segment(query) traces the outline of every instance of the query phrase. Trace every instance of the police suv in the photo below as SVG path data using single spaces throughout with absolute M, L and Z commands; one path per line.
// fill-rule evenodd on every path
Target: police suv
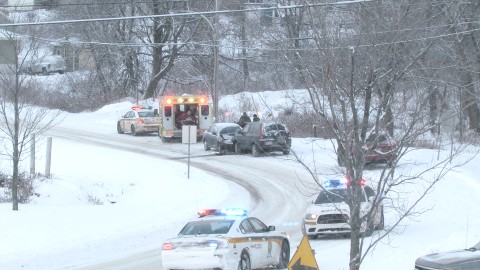
M 339 180 L 326 180 L 323 185 L 324 189 L 319 194 L 313 204 L 308 207 L 302 224 L 304 233 L 311 239 L 316 238 L 321 235 L 336 234 L 348 234 L 351 232 L 350 221 L 350 211 L 346 202 L 350 195 L 350 190 L 346 187 L 349 183 L 349 179 L 341 179 Z M 368 236 L 373 232 L 373 229 L 383 229 L 384 225 L 383 205 L 381 204 L 374 209 L 373 222 L 370 226 L 365 221 L 361 227 L 361 233 Z M 373 189 L 366 185 L 365 180 L 361 179 L 362 189 L 362 193 L 360 215 L 363 216 L 367 214 L 373 206 L 373 201 L 376 195 Z

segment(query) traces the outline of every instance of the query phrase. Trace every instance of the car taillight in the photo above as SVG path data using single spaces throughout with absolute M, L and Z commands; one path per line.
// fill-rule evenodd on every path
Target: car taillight
M 137 118 L 137 123 L 140 124 L 144 124 L 144 119 L 140 118 L 138 120 Z
M 164 243 L 162 246 L 162 250 L 173 250 L 173 245 L 170 243 Z

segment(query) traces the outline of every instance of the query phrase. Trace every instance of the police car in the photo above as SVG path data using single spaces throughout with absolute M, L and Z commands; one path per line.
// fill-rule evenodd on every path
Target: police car
M 340 179 L 336 180 L 326 180 L 323 185 L 324 189 L 319 194 L 313 204 L 308 207 L 303 222 L 303 231 L 311 240 L 321 235 L 338 234 L 348 234 L 351 232 L 350 221 L 350 211 L 346 201 L 349 197 L 349 191 L 346 186 L 350 183 L 348 179 Z M 360 232 L 367 236 L 372 234 L 374 229 L 383 229 L 384 223 L 383 205 L 381 204 L 374 209 L 373 216 L 373 222 L 369 225 L 365 222 L 362 224 Z M 360 215 L 361 217 L 367 214 L 373 206 L 373 201 L 376 195 L 373 189 L 366 184 L 364 179 L 361 180 L 362 189 L 362 193 Z
M 138 134 L 142 134 L 158 132 L 158 129 L 160 121 L 158 115 L 158 110 L 152 110 L 152 106 L 135 105 L 118 120 L 117 125 L 117 131 L 120 135 L 126 132 L 130 132 L 133 136 L 137 136 Z
M 175 269 L 221 269 L 225 270 L 236 269 L 242 270 L 267 267 L 275 267 L 281 269 L 287 268 L 290 258 L 290 248 L 289 237 L 286 232 L 275 231 L 275 226 L 267 226 L 257 218 L 247 216 L 244 209 L 207 209 L 198 211 L 200 218 L 187 223 L 180 232 L 177 237 L 167 240 L 163 243 L 161 255 L 164 270 Z

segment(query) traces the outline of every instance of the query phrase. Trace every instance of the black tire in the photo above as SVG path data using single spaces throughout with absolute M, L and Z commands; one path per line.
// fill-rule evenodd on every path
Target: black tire
M 49 73 L 45 67 L 43 67 L 42 70 L 42 74 L 44 75 L 48 75 Z
M 58 73 L 60 74 L 64 74 L 64 71 L 63 70 L 59 70 Z
M 250 258 L 247 252 L 245 251 L 243 251 L 241 255 L 240 260 L 238 267 L 238 270 L 251 270 L 251 263 Z
M 284 155 L 288 155 L 290 152 L 290 148 L 285 148 L 287 149 L 282 150 L 282 152 Z
M 204 140 L 203 144 L 205 152 L 206 151 L 210 150 L 210 148 L 205 140 Z
M 282 243 L 281 249 L 280 251 L 279 262 L 276 266 L 277 269 L 283 269 L 288 268 L 288 266 L 290 258 L 290 248 L 289 244 L 285 239 Z
M 134 126 L 135 125 L 131 125 L 131 133 L 133 136 L 137 136 L 138 135 Z
M 307 238 L 310 240 L 314 240 L 318 238 L 318 236 L 316 235 L 307 235 Z
M 124 134 L 124 131 L 121 129 L 120 122 L 117 122 L 117 130 L 118 134 Z
M 219 146 L 218 145 L 219 151 L 219 155 L 225 155 L 226 153 L 225 147 Z
M 260 154 L 259 147 L 255 144 L 253 144 L 252 147 L 251 152 L 252 150 L 252 154 L 254 157 L 258 157 Z

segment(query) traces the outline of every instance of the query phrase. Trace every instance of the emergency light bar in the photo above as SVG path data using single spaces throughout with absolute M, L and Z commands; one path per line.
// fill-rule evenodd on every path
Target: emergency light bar
M 148 109 L 152 109 L 152 106 L 146 105 L 134 105 L 133 107 L 132 105 L 132 110 Z
M 202 104 L 206 104 L 208 100 L 205 96 L 168 96 L 163 99 L 164 104 L 170 105 L 173 104 L 196 104 L 194 103 Z
M 327 189 L 342 188 L 346 188 L 350 183 L 351 182 L 349 178 L 343 178 L 341 179 L 337 179 L 325 180 L 323 183 L 323 187 Z M 366 180 L 362 178 L 362 179 L 359 180 L 359 184 L 362 186 L 366 185 Z
M 214 216 L 246 216 L 247 214 L 247 210 L 239 208 L 228 208 L 224 209 L 202 209 L 198 211 L 198 213 L 199 217 L 203 217 L 211 215 Z

